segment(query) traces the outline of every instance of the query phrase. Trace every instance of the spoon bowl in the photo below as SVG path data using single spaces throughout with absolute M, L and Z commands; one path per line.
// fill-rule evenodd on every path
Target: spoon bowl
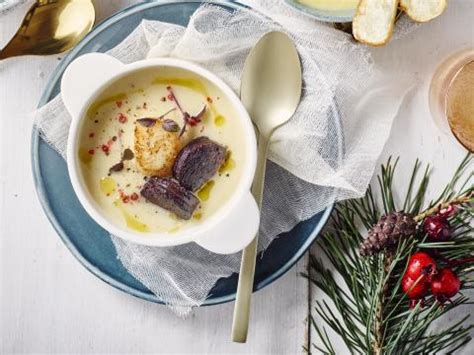
M 0 59 L 29 54 L 34 55 L 45 55 L 61 53 L 75 46 L 91 29 L 95 20 L 95 10 L 91 0 L 63 0 L 59 1 L 47 0 L 37 0 L 35 4 L 29 9 L 18 31 L 6 46 L 0 52 Z
M 300 60 L 296 49 L 291 39 L 284 33 L 275 31 L 268 33 L 262 37 L 247 57 L 244 67 L 241 84 L 241 99 L 259 133 L 258 146 L 257 167 L 252 188 L 252 193 L 261 208 L 262 202 L 266 163 L 266 158 L 269 142 L 274 131 L 289 120 L 296 110 L 300 101 L 302 88 L 302 74 Z M 257 235 L 252 242 L 243 250 L 234 314 L 232 333 L 232 341 L 241 343 L 246 342 L 249 322 L 251 295 L 253 288 L 258 241 Z
M 246 60 L 241 80 L 241 99 L 259 131 L 260 135 L 268 136 L 275 129 L 289 120 L 293 114 L 300 101 L 302 80 L 300 61 L 294 44 L 288 36 L 281 32 L 270 32 L 263 36 L 252 50 Z

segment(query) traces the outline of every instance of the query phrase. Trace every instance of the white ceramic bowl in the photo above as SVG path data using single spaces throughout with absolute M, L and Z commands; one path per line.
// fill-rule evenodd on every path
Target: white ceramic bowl
M 81 203 L 90 216 L 100 225 L 112 234 L 128 241 L 146 245 L 164 247 L 194 242 L 215 253 L 229 254 L 239 251 L 248 245 L 258 231 L 259 221 L 259 209 L 250 191 L 256 166 L 256 142 L 255 133 L 250 118 L 236 94 L 220 79 L 203 68 L 188 62 L 169 58 L 148 59 L 125 65 L 114 58 L 104 54 L 94 53 L 81 56 L 70 64 L 63 75 L 61 85 L 61 93 L 64 103 L 72 118 L 69 134 L 67 150 L 67 164 L 72 185 Z M 135 232 L 112 221 L 103 213 L 85 186 L 78 157 L 78 150 L 81 127 L 89 107 L 103 91 L 112 87 L 117 80 L 129 76 L 140 70 L 161 67 L 169 67 L 187 71 L 206 79 L 217 87 L 228 99 L 237 114 L 236 118 L 242 120 L 245 133 L 244 141 L 245 159 L 246 163 L 238 186 L 225 204 L 200 224 L 174 233 L 145 233 Z

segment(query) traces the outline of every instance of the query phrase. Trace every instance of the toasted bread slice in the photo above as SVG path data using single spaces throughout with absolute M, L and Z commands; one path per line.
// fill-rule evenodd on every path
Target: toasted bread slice
M 164 129 L 161 120 L 156 120 L 154 124 L 150 124 L 150 120 L 147 124 L 142 124 L 137 120 L 134 135 L 134 148 L 136 160 L 140 169 L 144 174 L 153 176 L 166 177 L 172 175 L 172 167 L 180 149 L 180 145 L 179 132 L 171 132 Z
M 392 34 L 398 5 L 398 0 L 361 0 L 358 6 L 356 14 L 353 20 L 353 36 L 360 42 L 375 46 L 383 45 L 388 42 Z
M 409 17 L 415 21 L 420 22 L 426 22 L 431 20 L 439 16 L 443 13 L 447 6 L 447 0 L 400 0 L 400 5 L 403 10 L 407 13 Z

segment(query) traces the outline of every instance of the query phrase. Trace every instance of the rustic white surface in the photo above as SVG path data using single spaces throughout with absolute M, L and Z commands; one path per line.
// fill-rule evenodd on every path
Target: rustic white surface
M 0 353 L 208 353 L 299 354 L 307 343 L 308 283 L 297 274 L 306 269 L 306 258 L 275 283 L 256 294 L 254 298 L 249 341 L 244 345 L 232 344 L 229 339 L 233 304 L 198 309 L 188 320 L 177 319 L 167 308 L 131 297 L 106 285 L 87 272 L 66 249 L 49 224 L 37 200 L 32 181 L 30 163 L 30 145 L 31 121 L 26 115 L 35 108 L 48 77 L 58 63 L 57 56 L 45 57 L 26 57 L 0 62 L 0 340 Z M 435 164 L 432 188 L 436 189 L 445 183 L 465 152 L 450 138 L 439 133 L 431 119 L 427 104 L 427 89 L 429 78 L 437 63 L 449 53 L 459 48 L 474 46 L 474 3 L 469 0 L 452 1 L 449 10 L 442 18 L 424 26 L 402 41 L 377 50 L 375 54 L 387 68 L 406 71 L 415 77 L 418 85 L 413 94 L 406 101 L 396 121 L 382 161 L 390 154 L 402 156 L 400 175 L 408 174 L 408 169 L 416 156 Z M 0 18 L 0 48 L 14 32 L 26 8 L 21 6 L 5 17 Z M 130 0 L 96 0 L 99 20 L 136 1 Z M 317 290 L 311 289 L 312 298 L 320 296 Z

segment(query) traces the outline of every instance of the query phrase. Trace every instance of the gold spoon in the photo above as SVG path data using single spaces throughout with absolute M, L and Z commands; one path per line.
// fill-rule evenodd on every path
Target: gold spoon
M 252 189 L 255 198 L 261 207 L 263 194 L 267 149 L 272 135 L 275 129 L 287 122 L 294 113 L 300 101 L 302 86 L 302 77 L 301 66 L 298 54 L 292 40 L 285 34 L 281 32 L 270 32 L 262 37 L 250 53 L 246 60 L 241 81 L 241 99 L 249 114 L 258 130 L 259 135 L 257 168 Z M 232 333 L 232 341 L 242 343 L 246 342 L 249 320 L 251 295 L 253 288 L 258 239 L 257 237 L 243 250 L 234 314 Z
M 69 49 L 78 43 L 91 29 L 95 20 L 95 10 L 91 0 L 37 0 L 35 4 L 30 8 L 16 34 L 4 48 L 0 52 L 0 59 L 29 54 L 34 55 L 44 55 L 60 53 Z

